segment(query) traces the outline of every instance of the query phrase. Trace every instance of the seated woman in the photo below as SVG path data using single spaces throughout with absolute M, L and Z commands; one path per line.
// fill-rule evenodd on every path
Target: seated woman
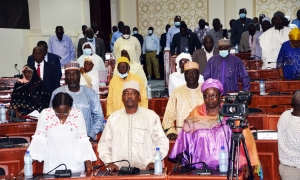
M 63 163 L 73 172 L 81 172 L 85 171 L 85 166 L 84 161 L 86 164 L 87 170 L 91 170 L 92 166 L 90 161 L 96 161 L 96 156 L 93 150 L 87 134 L 85 122 L 82 112 L 78 109 L 72 108 L 73 100 L 69 94 L 61 92 L 55 95 L 52 101 L 53 108 L 44 109 L 41 113 L 38 120 L 37 128 L 28 150 L 34 160 L 38 160 L 39 162 L 44 161 L 43 173 L 47 173 L 54 168 Z M 60 166 L 58 170 L 64 170 L 65 166 Z
M 147 86 L 147 79 L 144 71 L 142 66 L 141 65 L 138 57 L 136 57 L 136 53 L 134 51 L 133 47 L 129 46 L 123 46 L 122 49 L 121 53 L 121 57 L 126 57 L 128 58 L 130 62 L 129 64 L 130 68 L 130 72 L 136 74 L 140 76 L 144 84 L 146 88 Z M 117 68 L 114 68 L 114 75 L 117 75 L 118 71 L 117 72 Z
M 183 128 L 177 139 L 168 160 L 176 164 L 174 166 L 185 166 L 202 161 L 206 163 L 208 167 L 214 169 L 218 168 L 219 162 L 219 156 L 222 146 L 224 146 L 228 153 L 230 148 L 231 129 L 226 123 L 227 118 L 220 116 L 219 113 L 222 105 L 221 102 L 221 96 L 223 92 L 223 88 L 222 83 L 218 80 L 212 79 L 210 78 L 203 83 L 202 88 L 204 104 L 196 106 L 184 122 Z M 249 129 L 248 128 L 243 130 L 243 135 L 244 135 L 252 166 L 259 165 L 258 156 L 254 139 Z M 245 158 L 244 152 L 241 147 L 239 162 L 240 168 L 248 164 Z M 195 164 L 191 167 L 197 168 L 201 168 L 203 164 Z
M 84 66 L 80 68 L 81 76 L 80 81 L 80 85 L 83 85 L 88 87 L 94 89 L 97 94 L 99 94 L 99 74 L 97 70 L 95 69 L 93 57 L 91 56 L 86 56 L 84 62 Z
M 36 110 L 40 112 L 44 109 L 48 107 L 49 107 L 50 98 L 51 96 L 43 82 L 36 72 L 36 68 L 29 65 L 25 65 L 22 70 L 23 79 L 18 79 L 18 81 L 15 85 L 11 96 L 10 109 L 12 108 L 15 112 L 16 116 L 20 118 L 23 116 L 27 115 L 33 111 Z
M 181 53 L 176 59 L 176 71 L 169 75 L 169 83 L 168 88 L 169 92 L 169 96 L 171 96 L 171 94 L 175 88 L 184 84 L 186 84 L 185 78 L 184 75 L 184 65 L 187 61 L 188 62 L 192 61 L 192 58 L 190 54 L 188 53 Z M 204 81 L 203 77 L 200 73 L 199 78 L 198 82 L 200 83 L 203 83 Z
M 82 47 L 83 53 L 77 60 L 77 61 L 80 65 L 81 68 L 82 66 L 83 68 L 84 64 L 85 57 L 90 56 L 92 56 L 93 60 L 94 66 L 97 70 L 99 72 L 100 72 L 106 69 L 105 68 L 104 62 L 101 57 L 96 54 L 95 53 L 94 46 L 89 42 L 85 42 Z

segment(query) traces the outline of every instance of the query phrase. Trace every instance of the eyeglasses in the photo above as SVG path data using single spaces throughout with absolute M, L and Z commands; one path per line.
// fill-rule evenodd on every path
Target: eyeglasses
M 55 115 L 58 116 L 67 116 L 71 113 L 70 112 L 66 113 L 59 113 L 55 112 Z
M 220 95 L 216 94 L 210 94 L 212 95 L 208 94 L 203 94 L 203 98 L 206 99 L 215 99 Z

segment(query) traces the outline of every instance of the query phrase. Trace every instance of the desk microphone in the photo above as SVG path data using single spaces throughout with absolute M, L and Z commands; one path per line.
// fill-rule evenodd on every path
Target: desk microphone
M 168 132 L 169 129 L 174 128 L 183 128 L 180 126 L 172 126 L 172 127 L 165 129 L 164 130 L 165 133 Z
M 0 142 L 0 148 L 13 148 L 14 146 L 13 142 L 11 142 L 9 136 L 8 136 L 4 134 L 0 134 L 0 137 L 6 137 L 7 139 L 7 141 L 5 142 Z
M 55 173 L 55 177 L 71 177 L 72 175 L 72 173 L 70 169 L 67 169 L 67 166 L 64 164 L 60 164 L 60 165 L 55 168 L 55 169 L 61 166 L 61 165 L 65 166 L 65 170 L 56 170 Z M 51 172 L 50 170 L 49 174 Z
M 268 62 L 268 64 L 274 63 L 278 63 L 276 62 Z
M 252 55 L 248 58 L 245 59 L 248 60 L 254 60 L 255 58 L 255 57 L 260 59 L 262 58 L 254 54 L 250 54 Z
M 108 162 L 110 163 L 105 163 L 102 165 L 96 165 L 92 168 L 95 170 L 100 168 L 106 165 L 111 163 L 124 162 L 124 161 L 128 162 L 128 167 L 126 167 L 122 166 L 119 170 L 120 173 L 125 174 L 135 174 L 140 172 L 140 169 L 135 167 L 130 167 L 130 162 L 127 160 L 118 160 L 120 161 Z
M 271 108 L 275 108 L 281 105 L 291 105 L 291 103 L 287 104 L 275 104 L 271 105 Z

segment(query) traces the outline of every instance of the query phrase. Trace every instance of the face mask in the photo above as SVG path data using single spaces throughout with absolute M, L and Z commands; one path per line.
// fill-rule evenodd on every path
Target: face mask
M 175 26 L 178 26 L 176 27 L 180 26 L 180 22 L 175 22 L 175 24 L 174 22 Z
M 223 58 L 227 57 L 229 53 L 229 51 L 227 50 L 220 50 L 219 53 L 219 55 Z
M 125 79 L 128 75 L 128 72 L 124 74 L 122 74 L 118 72 L 118 76 L 123 79 L 124 77 Z
M 92 49 L 88 48 L 86 49 L 84 49 L 84 54 L 89 56 L 90 55 L 92 54 Z
M 121 36 L 125 39 L 129 39 L 130 35 L 126 34 L 125 34 Z
M 88 38 L 87 36 L 87 40 L 90 42 L 93 42 L 94 38 L 95 37 L 91 38 Z
M 152 30 L 148 30 L 149 35 L 150 35 L 154 32 Z
M 240 18 L 245 18 L 246 16 L 246 14 L 244 13 L 239 14 L 240 16 Z
M 133 31 L 134 34 L 137 34 L 139 32 L 137 31 Z

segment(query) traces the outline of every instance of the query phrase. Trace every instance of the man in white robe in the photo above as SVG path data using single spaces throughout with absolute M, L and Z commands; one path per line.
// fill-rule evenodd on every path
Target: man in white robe
M 154 169 L 154 155 L 156 147 L 159 147 L 162 154 L 162 158 L 165 158 L 168 153 L 169 147 L 169 141 L 162 128 L 159 116 L 154 111 L 144 108 L 138 106 L 138 102 L 140 101 L 141 97 L 139 93 L 140 89 L 139 83 L 135 81 L 130 81 L 125 83 L 124 82 L 122 98 L 125 108 L 117 111 L 111 114 L 108 119 L 100 140 L 98 146 L 98 151 L 100 159 L 105 163 L 109 163 L 105 166 L 108 171 L 119 170 L 119 168 L 123 166 L 128 167 L 128 162 L 111 163 L 112 162 L 122 160 L 128 160 L 131 167 L 136 167 L 142 169 Z
M 141 55 L 141 46 L 139 41 L 136 37 L 132 36 L 130 36 L 130 27 L 128 26 L 124 26 L 122 30 L 122 36 L 115 41 L 114 46 L 113 52 L 116 60 L 120 58 L 118 57 L 121 57 L 121 51 L 124 49 L 121 49 L 125 46 L 131 46 L 134 50 L 139 63 L 140 63 L 139 59 Z
M 277 11 L 273 16 L 272 20 L 272 24 L 275 26 L 265 32 L 259 37 L 261 49 L 262 49 L 262 58 L 263 64 L 262 69 L 271 68 L 276 68 L 276 63 L 277 59 L 281 46 L 284 42 L 289 40 L 289 36 L 288 35 L 291 29 L 287 27 L 284 26 L 284 13 Z

